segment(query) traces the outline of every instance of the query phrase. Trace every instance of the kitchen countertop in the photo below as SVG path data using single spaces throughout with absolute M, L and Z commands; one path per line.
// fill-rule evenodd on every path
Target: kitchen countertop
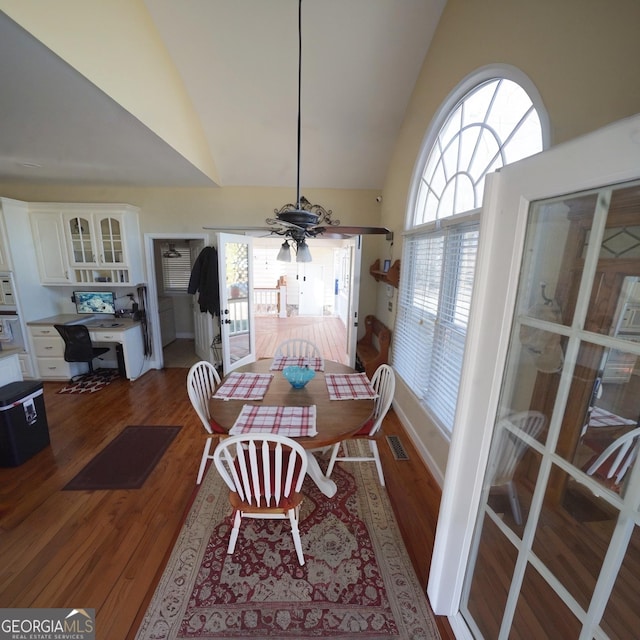
M 103 328 L 115 331 L 124 331 L 140 324 L 139 322 L 129 318 L 109 318 L 105 319 L 98 316 L 92 316 L 73 314 L 61 314 L 36 320 L 28 321 L 26 325 L 35 326 L 62 324 L 76 324 L 81 323 L 86 325 L 91 329 L 98 329 Z

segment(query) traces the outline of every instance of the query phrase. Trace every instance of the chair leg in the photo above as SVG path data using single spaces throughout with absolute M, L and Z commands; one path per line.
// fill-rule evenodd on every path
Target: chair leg
M 298 508 L 289 510 L 288 514 L 291 525 L 291 531 L 299 563 L 301 566 L 305 564 L 302 548 L 301 539 L 299 531 L 298 523 L 299 507 Z
M 241 512 L 238 510 L 236 510 L 234 516 L 234 520 L 232 529 L 230 533 L 230 537 L 227 552 L 228 554 L 232 554 L 234 552 L 236 543 L 238 537 L 240 525 L 242 518 Z
M 379 478 L 381 486 L 385 487 L 385 481 L 377 444 L 374 440 L 369 440 L 370 449 L 374 459 L 378 473 Z
M 512 512 L 514 519 L 517 525 L 522 525 L 522 520 L 521 508 L 520 506 L 516 488 L 513 482 L 511 480 L 507 485 L 507 491 Z
M 212 437 L 208 437 L 205 443 L 198 474 L 197 481 L 198 486 L 201 483 L 207 464 L 208 459 L 212 459 L 212 456 L 209 455 L 213 439 Z
M 343 442 L 337 442 L 333 447 L 329 463 L 327 469 L 326 473 L 326 477 L 330 477 L 331 474 L 341 447 Z

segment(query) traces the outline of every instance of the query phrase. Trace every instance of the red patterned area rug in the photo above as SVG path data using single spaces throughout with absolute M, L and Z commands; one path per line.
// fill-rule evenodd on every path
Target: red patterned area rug
M 119 377 L 119 373 L 117 369 L 98 369 L 92 374 L 85 374 L 73 382 L 69 382 L 56 393 L 63 394 L 80 394 L 93 393 L 103 388 Z
M 338 486 L 337 495 L 330 499 L 321 494 L 309 477 L 305 481 L 300 528 L 305 560 L 304 567 L 298 564 L 287 520 L 243 520 L 234 555 L 227 555 L 231 513 L 227 490 L 214 467 L 210 468 L 196 497 L 137 635 L 136 640 L 263 638 L 332 639 L 361 638 L 371 640 L 440 638 L 433 615 L 418 581 L 401 538 L 386 491 L 379 485 L 374 465 L 352 464 L 348 469 L 338 464 L 332 475 Z

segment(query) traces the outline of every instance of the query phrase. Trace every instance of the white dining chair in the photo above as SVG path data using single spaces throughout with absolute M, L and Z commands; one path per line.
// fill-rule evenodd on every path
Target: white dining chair
M 303 497 L 300 491 L 307 470 L 308 460 L 306 450 L 296 441 L 277 434 L 256 433 L 233 436 L 220 441 L 213 456 L 215 466 L 230 490 L 229 498 L 233 511 L 233 524 L 227 551 L 228 555 L 234 553 L 242 518 L 267 519 L 289 519 L 291 526 L 291 531 L 298 560 L 301 566 L 305 563 L 299 529 L 299 512 Z
M 210 452 L 215 433 L 225 433 L 210 415 L 209 402 L 221 380 L 216 368 L 210 363 L 206 361 L 200 361 L 191 367 L 187 376 L 187 389 L 189 398 L 195 411 L 208 435 L 206 439 L 200 463 L 197 479 L 197 484 L 201 483 L 208 461 L 214 458 Z
M 587 474 L 591 476 L 595 474 L 603 467 L 603 473 L 609 481 L 615 476 L 614 484 L 619 485 L 629 468 L 633 463 L 637 456 L 638 450 L 638 443 L 640 435 L 640 428 L 636 428 L 619 437 L 605 449 L 587 469 Z M 606 463 L 615 453 L 616 456 L 606 468 Z
M 284 356 L 299 357 L 306 357 L 323 358 L 320 349 L 312 342 L 306 339 L 294 338 L 281 342 L 276 349 L 274 357 Z
M 388 364 L 382 364 L 374 372 L 371 383 L 377 394 L 372 416 L 357 433 L 342 441 L 337 443 L 333 447 L 326 475 L 330 477 L 336 461 L 351 462 L 375 462 L 381 486 L 385 486 L 385 482 L 376 439 L 379 435 L 383 420 L 391 405 L 395 391 L 395 375 L 393 369 Z M 367 440 L 370 448 L 370 455 L 364 456 L 349 455 L 347 442 L 351 440 Z M 341 450 L 345 453 L 341 456 Z
M 527 443 L 510 431 L 507 425 L 511 426 L 514 431 L 524 433 L 534 439 L 541 432 L 546 422 L 545 416 L 541 412 L 529 410 L 515 413 L 500 420 L 496 426 L 495 431 L 496 442 L 492 444 L 493 458 L 490 462 L 490 484 L 492 490 L 503 490 L 507 493 L 514 520 L 519 526 L 522 522 L 521 508 L 513 479 L 517 466 L 527 449 Z

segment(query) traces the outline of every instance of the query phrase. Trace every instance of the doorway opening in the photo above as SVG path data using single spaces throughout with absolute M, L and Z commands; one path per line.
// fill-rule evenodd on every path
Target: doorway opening
M 323 357 L 346 364 L 349 363 L 347 329 L 351 305 L 352 267 L 352 239 L 316 239 L 309 245 L 313 262 L 297 263 L 293 253 L 292 262 L 280 262 L 275 259 L 283 239 L 278 237 L 253 238 L 253 274 L 257 357 L 272 357 L 279 343 L 289 338 L 306 338 L 316 343 L 323 353 Z
M 352 305 L 353 239 L 330 239 L 314 240 L 311 248 L 313 259 L 312 263 L 283 263 L 276 260 L 281 237 L 253 238 L 254 301 L 256 312 L 256 349 L 258 358 L 271 357 L 280 342 L 291 337 L 307 337 L 317 343 L 323 351 L 325 358 L 348 364 L 349 318 L 353 312 Z M 155 290 L 159 321 L 160 340 L 164 368 L 187 368 L 200 359 L 196 347 L 196 334 L 200 329 L 194 319 L 198 311 L 195 297 L 186 293 L 192 265 L 205 244 L 204 236 L 186 236 L 163 234 L 151 236 L 154 286 L 149 289 Z M 217 318 L 213 318 L 213 334 L 219 334 Z M 278 304 L 278 296 L 286 296 L 281 310 Z
M 196 328 L 194 321 L 194 297 L 187 290 L 193 264 L 205 244 L 204 237 L 166 236 L 162 235 L 152 238 L 153 266 L 153 277 L 155 281 L 156 302 L 158 313 L 159 345 L 162 349 L 164 368 L 188 368 L 200 359 L 197 355 L 195 346 Z

